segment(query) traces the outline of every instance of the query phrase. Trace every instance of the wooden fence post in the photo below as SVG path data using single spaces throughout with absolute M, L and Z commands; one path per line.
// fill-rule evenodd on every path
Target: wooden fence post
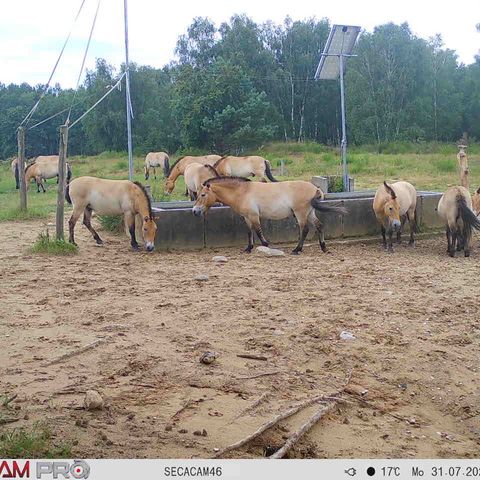
M 27 199 L 25 177 L 25 127 L 19 126 L 17 132 L 18 151 L 17 160 L 17 165 L 19 177 L 20 204 L 20 210 L 25 211 L 27 210 Z
M 64 206 L 66 182 L 66 162 L 68 138 L 68 126 L 63 124 L 60 128 L 59 149 L 58 179 L 58 189 L 56 215 L 56 240 L 64 240 Z

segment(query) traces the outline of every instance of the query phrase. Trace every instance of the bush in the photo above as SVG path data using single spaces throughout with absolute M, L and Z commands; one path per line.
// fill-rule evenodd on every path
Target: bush
M 99 215 L 98 217 L 99 221 L 102 226 L 104 230 L 117 233 L 121 233 L 123 230 L 123 216 L 115 215 Z

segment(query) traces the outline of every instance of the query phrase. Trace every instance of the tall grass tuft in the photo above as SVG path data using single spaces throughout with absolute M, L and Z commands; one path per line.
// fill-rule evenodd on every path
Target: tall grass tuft
M 78 253 L 78 247 L 74 245 L 63 240 L 51 239 L 47 229 L 46 233 L 40 233 L 35 243 L 31 249 L 31 252 L 34 253 L 52 255 L 73 255 Z
M 121 233 L 123 230 L 123 216 L 119 215 L 100 215 L 97 217 L 104 230 L 116 233 Z

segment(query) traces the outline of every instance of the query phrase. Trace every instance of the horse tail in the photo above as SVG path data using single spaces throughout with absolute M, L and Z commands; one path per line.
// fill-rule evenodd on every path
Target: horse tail
M 338 204 L 334 205 L 327 205 L 323 203 L 322 198 L 322 194 L 318 195 L 318 193 L 310 202 L 313 208 L 319 212 L 330 213 L 336 213 L 344 215 L 348 214 L 348 210 L 344 207 Z
M 18 161 L 17 164 L 15 166 L 15 177 L 16 185 L 16 189 L 19 189 L 19 174 Z
M 170 172 L 169 160 L 169 156 L 165 154 L 163 168 L 164 173 L 164 177 L 167 178 L 169 176 Z
M 70 186 L 70 182 L 72 174 L 71 173 L 71 169 L 69 164 L 67 164 L 67 176 L 66 180 L 65 199 L 71 206 L 72 202 L 69 191 Z
M 415 233 L 420 233 L 421 231 L 418 221 L 418 208 L 416 207 L 414 212 L 413 231 Z
M 462 219 L 463 225 L 463 229 L 461 233 L 463 239 L 467 239 L 471 238 L 473 228 L 474 230 L 480 230 L 480 220 L 474 213 L 467 205 L 465 197 L 460 194 L 457 197 L 458 216 Z
M 278 182 L 278 180 L 274 178 L 271 172 L 270 166 L 270 162 L 267 160 L 265 160 L 265 171 L 266 175 L 271 182 Z

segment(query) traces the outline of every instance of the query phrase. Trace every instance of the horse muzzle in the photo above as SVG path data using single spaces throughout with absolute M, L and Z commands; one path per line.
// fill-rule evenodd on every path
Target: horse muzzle
M 147 242 L 145 246 L 147 251 L 150 252 L 154 250 L 154 246 L 153 242 Z
M 197 216 L 201 216 L 203 213 L 203 209 L 202 207 L 198 207 L 194 206 L 192 209 L 194 215 Z
M 401 226 L 401 222 L 397 220 L 393 220 L 391 226 L 392 224 L 392 229 L 396 232 L 400 230 Z

